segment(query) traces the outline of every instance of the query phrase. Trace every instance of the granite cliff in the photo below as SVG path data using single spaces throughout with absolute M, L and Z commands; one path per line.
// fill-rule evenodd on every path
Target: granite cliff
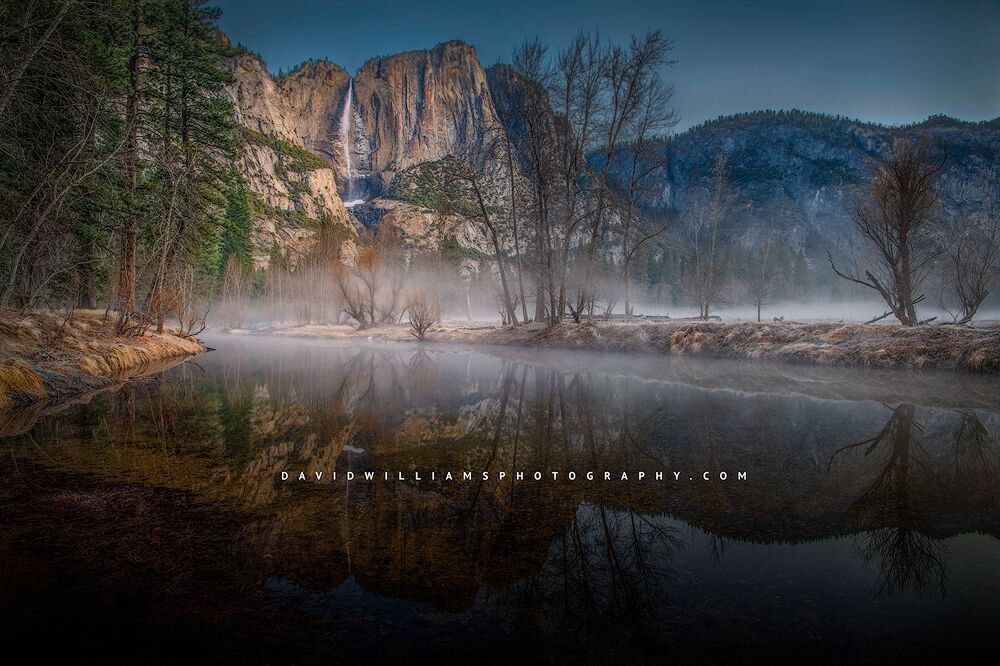
M 344 208 L 363 200 L 369 203 L 357 217 L 370 224 L 389 212 L 413 246 L 426 246 L 430 241 L 419 232 L 428 228 L 426 209 L 403 201 L 384 202 L 380 198 L 400 170 L 481 146 L 486 128 L 497 120 L 485 73 L 472 46 L 453 40 L 428 50 L 376 58 L 365 63 L 353 78 L 342 67 L 326 61 L 308 61 L 284 76 L 272 77 L 259 57 L 246 52 L 229 60 L 234 80 L 226 91 L 247 141 L 238 168 L 260 203 L 255 242 L 305 242 L 314 223 L 326 219 L 355 228 L 359 222 Z M 457 236 L 474 248 L 483 242 L 471 226 L 458 222 Z
M 327 63 L 310 63 L 288 77 L 275 80 L 258 57 L 244 53 L 228 63 L 235 79 L 226 91 L 243 134 L 243 149 L 235 164 L 253 199 L 255 264 L 266 265 L 273 250 L 288 250 L 294 255 L 306 251 L 319 224 L 338 224 L 348 235 L 354 232 L 354 220 L 343 204 L 338 191 L 340 165 L 335 160 L 335 148 L 323 147 L 330 125 L 328 104 L 336 104 L 337 90 L 349 79 L 345 71 Z
M 490 126 L 501 121 L 514 133 L 525 131 L 510 111 L 524 87 L 507 66 L 499 65 L 484 70 L 472 45 L 452 40 L 430 49 L 370 59 L 352 77 L 344 68 L 326 61 L 308 61 L 284 76 L 272 77 L 259 57 L 244 52 L 229 61 L 235 80 L 226 90 L 247 140 L 239 168 L 259 202 L 256 240 L 260 247 L 305 244 L 318 221 L 329 220 L 353 231 L 389 218 L 412 247 L 433 246 L 441 235 L 432 222 L 433 195 L 418 188 L 423 165 L 481 147 Z M 852 234 L 846 203 L 853 189 L 862 184 L 870 158 L 884 152 L 898 136 L 927 137 L 949 157 L 942 179 L 945 205 L 954 206 L 962 183 L 983 178 L 1000 162 L 1000 120 L 974 124 L 938 116 L 900 129 L 824 115 L 797 111 L 765 111 L 720 118 L 659 142 L 657 151 L 668 163 L 655 175 L 653 208 L 681 212 L 695 190 L 706 185 L 715 155 L 724 147 L 730 154 L 729 178 L 734 206 L 728 218 L 727 235 L 749 246 L 767 230 L 814 258 Z M 488 250 L 488 245 L 473 223 L 459 218 L 448 232 L 472 250 Z

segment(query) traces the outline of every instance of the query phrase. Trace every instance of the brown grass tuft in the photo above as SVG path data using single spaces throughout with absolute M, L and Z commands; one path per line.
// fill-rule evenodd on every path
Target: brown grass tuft
M 71 395 L 120 381 L 148 366 L 173 358 L 201 353 L 205 349 L 198 340 L 167 333 L 130 337 L 117 336 L 114 329 L 114 315 L 107 319 L 101 311 L 77 311 L 70 320 L 64 314 L 43 312 L 25 313 L 0 309 L 0 358 L 10 359 L 0 366 L 0 410 L 14 403 L 24 403 Z
M 29 366 L 19 359 L 14 359 L 0 366 L 0 408 L 3 408 L 13 402 L 42 399 L 45 395 L 45 388 L 37 373 Z

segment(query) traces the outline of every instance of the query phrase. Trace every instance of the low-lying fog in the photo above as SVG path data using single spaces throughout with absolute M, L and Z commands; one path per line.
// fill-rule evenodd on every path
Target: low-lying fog
M 857 323 L 866 322 L 884 313 L 886 306 L 877 302 L 844 301 L 820 303 L 789 302 L 769 304 L 761 308 L 760 321 L 766 323 L 778 320 L 789 322 L 834 322 Z M 442 311 L 442 321 L 447 325 L 460 326 L 464 323 L 480 326 L 501 324 L 500 320 L 495 311 L 473 306 L 471 313 L 448 308 Z M 654 307 L 636 304 L 634 308 L 635 318 L 640 320 L 644 317 L 668 317 L 672 319 L 695 319 L 699 313 L 697 307 L 686 305 L 666 307 Z M 244 326 L 248 328 L 260 327 L 269 325 L 277 327 L 294 326 L 302 323 L 289 316 L 277 316 L 266 308 L 254 307 L 247 315 Z M 718 317 L 724 322 L 757 321 L 757 311 L 753 305 L 720 306 L 712 311 L 712 317 Z M 940 307 L 926 306 L 918 309 L 918 314 L 925 319 L 935 318 L 934 323 L 953 321 L 952 315 Z M 992 324 L 1000 321 L 1000 306 L 979 311 L 972 325 Z M 349 316 L 342 315 L 339 322 L 330 321 L 313 323 L 337 323 L 349 325 L 357 324 Z M 594 320 L 598 322 L 606 321 L 608 317 L 602 312 L 594 312 Z M 614 320 L 620 321 L 624 314 L 620 306 L 614 313 Z M 889 316 L 878 322 L 885 324 L 897 323 L 895 317 Z M 404 315 L 400 323 L 407 323 Z

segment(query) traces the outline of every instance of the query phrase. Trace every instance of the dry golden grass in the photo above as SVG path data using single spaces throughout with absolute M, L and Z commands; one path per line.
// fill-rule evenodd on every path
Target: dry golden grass
M 45 395 L 45 388 L 37 373 L 29 366 L 19 359 L 12 359 L 0 367 L 0 408 L 4 408 L 12 402 L 42 399 Z
M 27 313 L 0 309 L 0 408 L 88 391 L 123 380 L 131 373 L 164 359 L 201 353 L 205 349 L 196 339 L 181 337 L 173 333 L 126 337 L 115 335 L 113 315 L 106 321 L 103 311 L 77 311 L 71 319 L 60 313 L 36 312 Z

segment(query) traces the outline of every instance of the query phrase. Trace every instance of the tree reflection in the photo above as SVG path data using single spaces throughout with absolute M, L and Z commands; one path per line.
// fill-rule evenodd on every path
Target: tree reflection
M 876 593 L 892 596 L 908 589 L 920 591 L 936 588 L 943 595 L 945 591 L 945 560 L 947 552 L 943 544 L 921 533 L 915 526 L 920 522 L 925 478 L 918 478 L 918 472 L 930 472 L 925 463 L 921 461 L 916 439 L 923 428 L 915 419 L 915 405 L 904 403 L 892 409 L 889 419 L 875 436 L 837 449 L 833 457 L 853 449 L 862 449 L 864 457 L 879 460 L 875 477 L 866 485 L 853 505 L 860 528 L 868 531 L 860 538 L 859 552 L 866 562 L 876 564 L 878 572 L 875 584 Z
M 529 632 L 565 637 L 610 655 L 627 643 L 658 646 L 669 639 L 663 626 L 677 592 L 676 555 L 686 544 L 707 564 L 740 557 L 747 543 L 800 543 L 858 531 L 858 554 L 877 571 L 876 592 L 888 596 L 907 591 L 943 591 L 948 553 L 940 539 L 953 533 L 992 530 L 997 512 L 997 448 L 990 433 L 994 422 L 974 412 L 922 411 L 908 402 L 891 408 L 888 420 L 868 403 L 824 403 L 793 397 L 707 390 L 596 372 L 586 367 L 550 365 L 427 348 L 346 346 L 246 355 L 176 369 L 165 382 L 130 387 L 44 424 L 12 449 L 16 455 L 109 484 L 126 482 L 190 494 L 207 511 L 231 516 L 226 537 L 254 558 L 263 578 L 276 577 L 307 590 L 329 590 L 352 578 L 369 594 L 420 601 L 451 612 L 479 611 Z M 665 482 L 566 481 L 569 471 L 666 471 Z M 339 471 L 337 483 L 284 483 L 279 476 L 285 471 Z M 344 482 L 344 471 L 383 470 L 409 474 L 405 481 Z M 476 471 L 473 480 L 450 483 L 413 480 L 412 471 Z M 701 482 L 702 470 L 751 470 L 751 482 Z M 517 470 L 542 473 L 546 481 L 514 480 Z M 677 528 L 685 524 L 706 533 L 696 540 Z M 845 474 L 823 474 L 826 459 L 836 464 Z M 831 438 L 852 441 L 831 454 Z M 680 482 L 672 481 L 671 470 L 686 472 Z
M 994 445 L 986 428 L 973 411 L 959 412 L 951 437 L 954 465 L 951 476 L 944 474 L 921 444 L 924 428 L 915 418 L 916 407 L 905 402 L 893 408 L 886 424 L 872 437 L 840 448 L 832 455 L 830 463 L 840 454 L 856 449 L 862 450 L 864 458 L 877 461 L 875 476 L 865 486 L 852 506 L 860 527 L 866 531 L 858 549 L 866 562 L 876 563 L 879 571 L 875 584 L 876 593 L 892 596 L 908 590 L 919 592 L 934 590 L 943 596 L 946 591 L 947 546 L 939 539 L 927 535 L 925 526 L 932 523 L 930 515 L 937 509 L 943 497 L 987 498 L 987 505 L 995 508 L 996 474 Z
M 675 552 L 685 545 L 676 529 L 662 517 L 643 515 L 633 510 L 615 510 L 585 503 L 579 507 L 566 531 L 553 541 L 548 559 L 538 571 L 502 594 L 500 600 L 502 606 L 510 607 L 515 621 L 519 626 L 563 637 L 599 654 L 612 653 L 637 641 L 646 645 L 662 642 L 666 637 L 655 629 L 669 600 L 669 589 L 675 574 L 672 564 Z
M 959 411 L 959 420 L 952 439 L 954 454 L 954 483 L 956 488 L 963 489 L 967 495 L 992 495 L 995 502 L 1000 484 L 998 477 L 996 457 L 997 453 L 996 447 L 987 429 L 974 410 Z

